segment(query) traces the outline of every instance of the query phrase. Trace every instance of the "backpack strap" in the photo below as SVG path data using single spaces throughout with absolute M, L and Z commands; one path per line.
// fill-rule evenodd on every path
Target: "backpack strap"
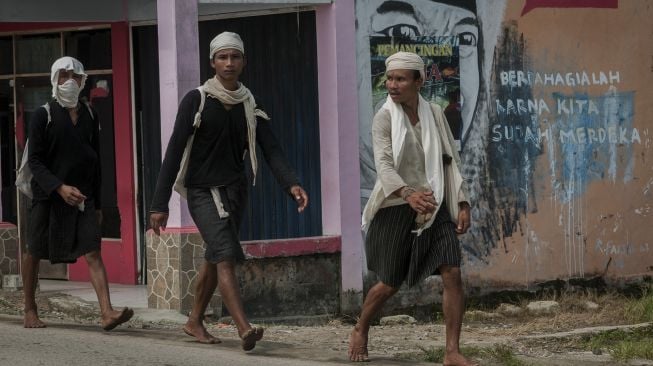
M 194 120 L 193 126 L 195 129 L 199 128 L 199 127 L 201 123 L 201 114 L 203 110 L 205 104 L 206 96 L 206 92 L 204 91 L 202 86 L 201 86 L 196 89 L 199 91 L 201 99 L 200 100 L 200 104 L 198 110 L 195 115 Z
M 42 107 L 46 110 L 47 114 L 47 122 L 46 126 L 51 123 L 51 108 L 49 103 L 45 103 Z M 95 120 L 95 116 L 89 103 L 85 100 L 82 101 L 86 107 L 92 119 Z
M 90 104 L 85 98 L 80 99 L 80 100 L 86 107 L 93 121 L 95 121 L 96 117 L 94 114 Z M 101 126 L 98 122 L 98 131 L 101 131 Z
M 92 119 L 95 120 L 95 115 L 93 113 L 91 106 L 89 102 L 85 100 L 82 100 L 82 102 L 86 107 Z
M 50 105 L 49 103 L 45 103 L 42 107 L 46 110 L 47 114 L 47 121 L 46 126 L 48 126 L 51 122 L 51 110 Z

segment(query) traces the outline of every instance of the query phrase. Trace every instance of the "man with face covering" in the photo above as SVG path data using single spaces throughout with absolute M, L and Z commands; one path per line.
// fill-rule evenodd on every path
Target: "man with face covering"
M 81 63 L 72 57 L 62 57 L 54 62 L 51 69 L 52 96 L 54 100 L 36 110 L 28 126 L 29 149 L 28 154 L 28 163 L 33 175 L 31 186 L 33 196 L 32 207 L 29 217 L 27 235 L 27 252 L 23 254 L 22 271 L 25 300 L 24 327 L 29 328 L 42 328 L 46 325 L 39 319 L 35 299 L 35 291 L 41 259 L 46 259 L 53 263 L 74 263 L 79 256 L 84 256 L 87 262 L 92 283 L 97 294 L 101 312 L 101 326 L 108 331 L 127 321 L 133 316 L 133 310 L 126 308 L 119 311 L 113 309 L 110 300 L 107 277 L 101 254 L 101 219 L 99 125 L 95 112 L 78 98 L 85 84 L 87 76 Z
M 247 181 L 244 160 L 249 158 L 254 181 L 257 170 L 256 148 L 260 146 L 263 155 L 280 185 L 297 203 L 299 213 L 308 205 L 308 196 L 299 184 L 296 175 L 286 162 L 281 149 L 272 131 L 268 117 L 249 90 L 238 80 L 246 62 L 243 42 L 237 33 L 223 32 L 214 38 L 210 45 L 210 57 L 215 76 L 204 83 L 200 90 L 190 91 L 181 101 L 173 130 L 159 175 L 151 209 L 150 224 L 156 234 L 166 227 L 168 216 L 168 203 L 173 187 L 187 199 L 189 211 L 205 243 L 205 259 L 199 271 L 193 308 L 183 329 L 185 333 L 196 338 L 201 343 L 220 343 L 219 339 L 208 333 L 203 323 L 204 312 L 217 286 L 224 302 L 237 327 L 244 351 L 252 350 L 263 335 L 263 328 L 251 326 L 244 312 L 238 281 L 235 274 L 235 264 L 245 259 L 239 240 L 239 225 L 247 199 Z
M 463 180 L 459 171 L 460 160 L 443 111 L 438 105 L 428 102 L 418 93 L 424 81 L 424 62 L 417 54 L 405 52 L 398 52 L 385 59 L 388 96 L 384 105 L 375 115 L 372 125 L 374 158 L 377 171 L 377 180 L 363 213 L 362 221 L 363 229 L 367 232 L 365 245 L 368 268 L 381 278 L 367 293 L 360 317 L 350 336 L 349 357 L 352 362 L 368 361 L 367 341 L 370 322 L 380 311 L 387 300 L 396 293 L 404 281 L 412 287 L 431 275 L 441 275 L 443 284 L 443 307 L 446 329 L 446 351 L 443 364 L 448 365 L 473 365 L 459 352 L 459 339 L 464 306 L 460 268 L 461 260 L 460 245 L 456 235 L 466 232 L 470 224 L 470 208 L 463 187 Z

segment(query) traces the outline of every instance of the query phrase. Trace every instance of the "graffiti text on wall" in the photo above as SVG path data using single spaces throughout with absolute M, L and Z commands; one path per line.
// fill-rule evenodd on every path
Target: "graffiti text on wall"
M 606 257 L 611 257 L 614 261 L 615 268 L 622 269 L 625 267 L 625 257 L 632 256 L 646 255 L 650 250 L 650 246 L 648 242 L 637 243 L 633 243 L 628 240 L 621 242 L 610 240 L 608 240 L 604 243 L 601 239 L 597 239 L 594 248 L 595 251 Z
M 633 118 L 633 92 L 617 92 L 617 87 L 621 80 L 620 72 L 614 70 L 590 72 L 584 71 L 562 72 L 543 72 L 516 70 L 504 70 L 499 72 L 499 79 L 502 92 L 495 100 L 494 106 L 497 118 L 490 131 L 490 142 L 497 144 L 517 142 L 529 144 L 539 150 L 547 149 L 551 171 L 554 176 L 557 171 L 562 172 L 564 179 L 573 179 L 574 189 L 570 191 L 568 181 L 555 179 L 553 188 L 566 188 L 559 197 L 566 201 L 583 193 L 586 184 L 595 179 L 603 179 L 606 175 L 615 182 L 618 174 L 617 157 L 620 148 L 627 162 L 623 175 L 624 182 L 632 179 L 632 163 L 631 145 L 642 143 L 641 132 L 632 125 Z M 591 86 L 608 86 L 608 91 L 602 95 L 593 95 L 579 91 L 571 95 L 555 91 L 549 92 L 549 98 L 523 98 L 520 89 L 549 91 L 556 88 L 584 89 Z
M 493 112 L 489 134 L 489 151 L 503 171 L 510 168 L 516 172 L 507 180 L 496 174 L 494 183 L 499 192 L 516 195 L 515 203 L 527 204 L 524 213 L 537 211 L 537 195 L 548 194 L 560 228 L 563 233 L 563 254 L 569 277 L 585 274 L 586 206 L 583 196 L 591 182 L 604 180 L 629 182 L 633 179 L 634 163 L 633 145 L 642 144 L 642 137 L 648 135 L 648 130 L 641 131 L 634 127 L 634 92 L 618 90 L 623 81 L 619 70 L 560 70 L 544 72 L 530 69 L 525 59 L 522 67 L 515 67 L 513 63 L 505 63 L 496 69 L 495 79 L 497 88 L 492 105 Z M 550 185 L 547 189 L 542 184 L 534 185 L 534 158 L 542 154 L 547 157 L 548 171 L 540 172 L 539 179 L 547 177 Z M 602 248 L 609 252 L 618 249 Z

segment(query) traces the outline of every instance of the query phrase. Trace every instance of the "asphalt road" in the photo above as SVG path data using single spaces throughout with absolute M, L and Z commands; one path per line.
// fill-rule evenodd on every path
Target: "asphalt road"
M 340 353 L 312 348 L 303 348 L 293 345 L 276 342 L 260 341 L 252 352 L 246 353 L 241 350 L 239 340 L 235 337 L 227 339 L 222 338 L 223 343 L 215 345 L 202 345 L 177 330 L 118 328 L 110 332 L 104 332 L 97 326 L 47 322 L 49 327 L 42 329 L 26 329 L 22 327 L 22 317 L 0 315 L 0 366 L 21 366 L 44 365 L 50 366 L 101 365 L 114 365 L 201 366 L 244 365 L 269 366 L 282 365 L 287 366 L 300 365 L 304 366 L 321 365 L 350 365 Z M 424 365 L 413 361 L 376 359 L 373 365 Z

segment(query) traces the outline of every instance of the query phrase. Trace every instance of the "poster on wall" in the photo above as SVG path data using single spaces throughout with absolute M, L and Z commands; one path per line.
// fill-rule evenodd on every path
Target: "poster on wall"
M 460 140 L 462 125 L 461 121 L 460 82 L 458 42 L 458 37 L 445 37 L 424 36 L 420 37 L 370 37 L 370 60 L 371 72 L 372 100 L 374 111 L 380 109 L 387 97 L 385 69 L 385 60 L 391 55 L 400 51 L 417 53 L 424 60 L 426 79 L 420 93 L 426 100 L 440 105 L 444 111 L 455 139 Z

